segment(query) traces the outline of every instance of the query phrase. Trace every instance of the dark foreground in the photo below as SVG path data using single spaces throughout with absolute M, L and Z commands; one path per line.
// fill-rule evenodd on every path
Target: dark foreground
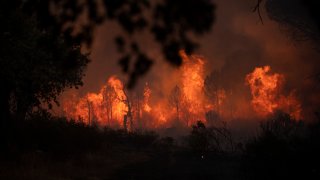
M 274 127 L 275 124 L 269 123 L 262 127 L 263 133 L 245 144 L 235 143 L 233 152 L 222 148 L 218 149 L 207 140 L 213 135 L 207 133 L 208 129 L 200 126 L 194 126 L 189 135 L 178 141 L 170 137 L 160 137 L 154 132 L 139 132 L 129 133 L 119 130 L 101 129 L 67 121 L 62 119 L 46 120 L 36 118 L 27 122 L 20 122 L 10 126 L 4 136 L 1 150 L 0 163 L 0 179 L 138 179 L 225 179 L 274 179 L 278 178 L 287 179 L 310 179 L 319 178 L 320 137 L 319 124 L 308 126 L 287 121 L 284 127 Z

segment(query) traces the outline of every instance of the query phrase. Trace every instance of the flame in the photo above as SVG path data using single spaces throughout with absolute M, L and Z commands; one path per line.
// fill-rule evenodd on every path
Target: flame
M 128 107 L 124 102 L 124 101 L 126 98 L 126 96 L 124 92 L 124 86 L 122 82 L 115 76 L 111 76 L 113 77 L 109 78 L 108 83 L 114 90 L 116 95 L 116 97 L 113 101 L 112 105 L 112 109 L 116 120 L 120 123 L 122 123 L 122 119 L 123 117 L 126 113 L 127 110 L 128 112 Z
M 108 122 L 110 126 L 111 121 L 116 124 L 122 123 L 121 119 L 125 114 L 128 108 L 126 104 L 122 101 L 125 99 L 125 95 L 123 89 L 124 88 L 122 82 L 114 76 L 107 81 L 107 84 L 102 87 L 99 93 L 89 93 L 82 98 L 76 99 L 76 95 L 72 94 L 71 98 L 66 101 L 63 101 L 63 109 L 65 114 L 67 118 L 72 119 L 79 121 L 82 121 L 87 124 L 97 123 L 103 125 L 107 125 Z M 107 100 L 111 100 L 110 104 Z
M 252 104 L 255 111 L 261 116 L 266 116 L 272 114 L 277 110 L 283 111 L 289 114 L 296 119 L 301 119 L 301 106 L 299 102 L 296 98 L 293 91 L 287 96 L 281 94 L 282 88 L 285 80 L 284 75 L 277 73 L 271 74 L 270 71 L 271 70 L 270 66 L 265 66 L 263 67 L 258 67 L 251 73 L 246 76 L 246 80 L 250 87 L 252 96 Z
M 183 97 L 182 101 L 186 107 L 186 112 L 185 112 L 189 119 L 187 119 L 188 123 L 192 124 L 199 120 L 206 121 L 204 116 L 207 111 L 212 107 L 212 104 L 206 101 L 203 89 L 204 89 L 204 84 L 205 72 L 204 74 L 205 58 L 198 56 L 191 55 L 193 56 L 187 56 L 184 51 L 180 51 L 180 55 L 183 60 L 183 65 L 181 69 L 182 79 L 182 89 Z
M 181 68 L 177 70 L 178 77 L 176 86 L 179 87 L 179 97 L 178 102 L 179 104 L 178 113 L 176 108 L 170 105 L 169 100 L 170 94 L 166 94 L 162 99 L 155 98 L 148 83 L 146 83 L 142 93 L 143 98 L 141 101 L 138 91 L 135 96 L 129 96 L 126 92 L 123 83 L 115 76 L 110 77 L 106 83 L 98 93 L 89 93 L 81 98 L 77 98 L 77 94 L 72 94 L 63 104 L 63 109 L 66 115 L 69 119 L 73 119 L 84 122 L 88 124 L 97 123 L 102 125 L 115 126 L 122 126 L 124 121 L 124 117 L 130 113 L 135 124 L 142 123 L 144 127 L 149 127 L 153 128 L 162 127 L 170 127 L 175 121 L 179 121 L 186 126 L 189 126 L 199 120 L 205 121 L 205 115 L 207 111 L 217 109 L 217 106 L 221 105 L 226 96 L 223 89 L 219 90 L 218 95 L 218 105 L 208 101 L 204 93 L 205 62 L 203 57 L 194 55 L 188 56 L 184 51 L 180 51 L 180 55 L 183 60 L 183 64 Z
M 219 73 L 213 73 L 212 76 L 207 76 L 205 68 L 206 66 L 206 59 L 200 56 L 193 55 L 189 56 L 183 51 L 179 51 L 184 63 L 175 73 L 174 84 L 161 89 L 161 93 L 152 88 L 158 87 L 159 83 L 153 84 L 146 83 L 142 91 L 129 92 L 125 88 L 121 80 L 115 76 L 110 77 L 97 93 L 88 93 L 81 98 L 74 93 L 69 94 L 68 99 L 63 102 L 63 111 L 68 118 L 83 122 L 90 125 L 95 123 L 106 126 L 115 127 L 122 127 L 126 128 L 130 131 L 136 128 L 164 128 L 178 125 L 189 126 L 200 120 L 209 124 L 219 118 L 235 118 L 234 115 L 238 117 L 244 114 L 242 110 L 234 109 L 234 105 L 229 105 L 235 98 L 231 90 L 227 91 L 219 84 Z M 282 91 L 282 87 L 285 81 L 284 75 L 277 73 L 271 73 L 270 65 L 262 67 L 258 67 L 251 73 L 246 76 L 246 82 L 250 86 L 252 97 L 251 106 L 249 102 L 241 102 L 241 107 L 248 107 L 252 106 L 255 112 L 261 117 L 265 117 L 279 110 L 286 112 L 296 119 L 301 119 L 301 106 L 295 95 L 295 90 L 285 96 Z
M 143 107 L 144 111 L 149 112 L 152 110 L 149 104 L 149 102 L 151 94 L 151 90 L 148 85 L 148 83 L 146 83 L 144 90 L 143 97 L 144 95 L 144 103 Z

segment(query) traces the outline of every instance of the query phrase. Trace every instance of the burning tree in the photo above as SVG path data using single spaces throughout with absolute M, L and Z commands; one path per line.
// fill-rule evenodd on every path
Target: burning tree
M 127 111 L 124 113 L 126 113 L 123 118 L 123 127 L 126 131 L 128 130 L 127 126 L 128 120 L 130 124 L 130 130 L 133 130 L 133 113 L 132 102 L 129 97 L 128 94 L 124 88 L 123 90 L 122 90 L 125 96 L 124 100 L 123 98 L 119 99 L 125 104 L 126 104 L 127 108 Z
M 173 90 L 172 90 L 170 95 L 169 98 L 169 104 L 174 108 L 175 108 L 176 113 L 176 117 L 179 122 L 180 118 L 180 114 L 182 106 L 182 104 L 184 97 L 182 92 L 181 91 L 180 87 L 176 85 Z
M 87 99 L 87 103 L 88 113 L 88 124 L 91 125 L 92 123 L 92 122 L 93 116 L 92 118 L 93 114 L 93 112 L 92 101 L 91 103 L 89 99 Z
M 109 84 L 107 84 L 103 89 L 103 100 L 107 115 L 107 121 L 109 126 L 110 126 L 110 122 L 113 118 L 113 102 L 116 100 L 117 96 L 115 89 Z
M 210 110 L 216 112 L 219 117 L 221 113 L 220 106 L 222 105 L 223 101 L 225 98 L 225 92 L 223 88 L 221 88 L 220 81 L 220 73 L 216 71 L 213 71 L 210 75 L 206 76 L 205 80 L 204 81 L 204 92 L 210 103 L 214 104 L 213 105 L 214 110 Z M 208 118 L 211 119 L 210 115 Z

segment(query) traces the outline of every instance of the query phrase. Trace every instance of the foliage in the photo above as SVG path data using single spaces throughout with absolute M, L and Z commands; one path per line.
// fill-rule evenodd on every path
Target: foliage
M 2 151 L 7 151 L 14 154 L 17 150 L 20 153 L 31 151 L 39 151 L 50 154 L 59 158 L 64 158 L 67 156 L 72 156 L 79 155 L 90 152 L 103 150 L 105 147 L 110 148 L 117 146 L 123 146 L 133 148 L 135 149 L 151 147 L 158 139 L 158 135 L 153 132 L 144 131 L 138 132 L 131 132 L 129 133 L 123 130 L 118 130 L 106 128 L 102 129 L 97 126 L 90 126 L 80 122 L 76 122 L 72 120 L 67 120 L 66 118 L 53 116 L 45 110 L 41 110 L 33 113 L 32 115 L 28 117 L 27 121 L 21 122 L 17 122 L 6 128 L 10 129 L 6 135 L 6 143 L 2 143 L 1 146 Z
M 208 128 L 206 128 L 205 124 L 198 120 L 197 124 L 192 126 L 192 130 L 190 136 L 189 134 L 188 141 L 189 145 L 194 152 L 199 153 L 202 155 L 206 154 L 210 152 L 219 153 L 229 152 L 233 151 L 233 140 L 232 140 L 230 131 L 224 126 L 220 127 L 216 126 L 212 126 Z
M 183 104 L 184 98 L 185 98 L 183 94 L 183 92 L 182 92 L 180 87 L 176 85 L 172 90 L 169 96 L 169 99 L 168 99 L 170 106 L 171 106 L 175 109 L 178 122 L 180 119 L 180 115 Z
M 320 168 L 317 164 L 320 157 L 318 151 L 320 148 L 320 144 L 318 143 L 319 133 L 319 121 L 308 125 L 301 122 L 291 119 L 289 115 L 283 113 L 279 113 L 266 122 L 262 122 L 261 127 L 261 133 L 254 139 L 247 143 L 246 147 L 245 160 L 248 164 L 250 169 L 255 173 L 251 174 L 256 178 L 262 179 L 279 178 L 304 178 L 308 179 L 312 177 L 319 177 Z
M 182 61 L 178 51 L 184 48 L 188 54 L 195 50 L 196 44 L 189 36 L 189 34 L 201 35 L 210 30 L 214 20 L 215 5 L 209 0 L 188 0 L 184 1 L 174 0 L 162 0 L 158 1 L 138 0 L 94 0 L 90 1 L 62 0 L 58 1 L 54 0 L 45 1 L 35 0 L 29 0 L 24 2 L 19 0 L 10 1 L 6 0 L 3 4 L 10 4 L 14 7 L 22 5 L 26 12 L 35 15 L 40 23 L 41 27 L 49 27 L 54 29 L 58 33 L 63 32 L 66 39 L 69 41 L 83 42 L 90 46 L 93 38 L 93 33 L 97 26 L 108 20 L 114 21 L 120 26 L 123 33 L 114 38 L 118 49 L 122 56 L 119 62 L 124 72 L 129 75 L 130 79 L 128 86 L 132 87 L 138 78 L 147 72 L 153 64 L 153 60 L 149 57 L 143 48 L 146 44 L 137 36 L 142 33 L 147 33 L 151 34 L 157 44 L 159 44 L 166 60 L 174 65 L 180 65 Z
M 89 61 L 86 55 L 81 54 L 81 44 L 72 43 L 68 43 L 59 35 L 54 33 L 49 29 L 43 29 L 37 28 L 38 22 L 33 16 L 29 16 L 23 12 L 21 8 L 13 8 L 1 5 L 0 18 L 2 25 L 0 33 L 0 64 L 1 84 L 3 88 L 0 99 L 2 105 L 1 112 L 1 116 L 2 120 L 7 119 L 9 113 L 16 115 L 22 120 L 25 118 L 26 113 L 31 112 L 33 108 L 42 105 L 47 105 L 50 109 L 52 101 L 57 103 L 57 96 L 66 88 L 78 87 L 82 85 L 82 78 L 84 75 L 84 69 Z
M 271 0 L 259 0 L 259 5 L 263 1 L 265 1 L 265 5 L 266 11 L 269 17 L 273 20 L 277 22 L 283 27 L 284 27 L 289 34 L 291 38 L 297 41 L 305 41 L 305 40 L 313 42 L 319 44 L 320 37 L 320 33 L 319 29 L 320 25 L 320 15 L 318 9 L 320 5 L 319 1 L 315 0 L 279 0 L 275 1 Z

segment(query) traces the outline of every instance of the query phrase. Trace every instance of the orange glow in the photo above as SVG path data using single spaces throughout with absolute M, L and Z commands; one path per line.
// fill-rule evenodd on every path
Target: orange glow
M 144 111 L 149 112 L 151 111 L 151 106 L 150 108 L 149 102 L 151 94 L 151 90 L 148 85 L 148 83 L 146 83 L 144 90 L 143 97 L 144 95 L 144 102 L 143 107 Z
M 255 111 L 261 116 L 265 116 L 269 115 L 273 113 L 277 110 L 283 111 L 289 114 L 296 119 L 301 119 L 301 106 L 299 102 L 292 91 L 289 96 L 282 95 L 282 87 L 284 83 L 285 79 L 283 75 L 277 73 L 271 74 L 270 71 L 271 70 L 270 66 L 265 66 L 263 67 L 258 67 L 251 73 L 246 76 L 246 80 L 249 85 L 251 90 L 252 100 L 252 104 Z
M 123 90 L 123 85 L 121 81 L 114 76 L 108 80 L 106 85 L 102 87 L 99 93 L 89 93 L 82 98 L 76 99 L 74 93 L 69 100 L 63 102 L 63 109 L 65 114 L 67 118 L 76 120 L 77 121 L 82 121 L 87 124 L 97 123 L 103 125 L 108 125 L 106 119 L 109 118 L 106 106 L 105 98 L 108 91 L 113 90 L 115 94 L 110 105 L 111 109 L 110 111 L 112 119 L 111 120 L 113 124 L 122 124 L 122 118 L 125 114 L 127 110 L 126 104 L 122 101 L 125 97 Z
M 153 84 L 145 83 L 144 88 L 140 91 L 130 92 L 126 90 L 121 80 L 114 76 L 109 78 L 98 93 L 87 93 L 84 97 L 79 97 L 75 94 L 70 94 L 67 100 L 62 102 L 64 114 L 70 119 L 83 122 L 90 125 L 95 124 L 119 128 L 124 127 L 130 131 L 136 128 L 165 128 L 175 126 L 182 126 L 186 127 L 190 126 L 199 120 L 209 124 L 218 119 L 229 119 L 245 116 L 250 117 L 256 114 L 251 111 L 243 111 L 247 107 L 252 106 L 257 115 L 264 118 L 278 110 L 288 113 L 293 117 L 297 119 L 301 119 L 301 106 L 295 95 L 294 91 L 285 96 L 282 91 L 282 87 L 285 81 L 284 75 L 277 73 L 270 73 L 270 66 L 258 67 L 251 73 L 246 76 L 246 82 L 250 86 L 252 98 L 251 105 L 249 101 L 242 101 L 239 103 L 243 108 L 235 109 L 233 103 L 235 98 L 240 98 L 233 95 L 231 90 L 225 90 L 216 75 L 211 76 L 207 76 L 205 68 L 206 66 L 206 61 L 203 57 L 194 55 L 188 56 L 183 50 L 179 53 L 183 60 L 183 64 L 180 68 L 175 70 L 174 78 L 170 80 L 170 86 L 160 87 L 158 81 Z
M 65 114 L 69 119 L 73 119 L 78 121 L 82 121 L 88 124 L 96 123 L 103 125 L 122 127 L 124 120 L 124 116 L 129 114 L 129 110 L 128 105 L 130 105 L 131 113 L 134 125 L 143 122 L 143 126 L 154 128 L 171 126 L 174 122 L 178 121 L 185 126 L 189 126 L 199 120 L 205 121 L 205 114 L 207 111 L 217 109 L 215 103 L 209 102 L 204 93 L 205 63 L 205 58 L 198 56 L 187 56 L 184 51 L 180 51 L 180 55 L 183 60 L 183 66 L 175 71 L 179 74 L 175 77 L 177 84 L 181 90 L 178 101 L 178 109 L 169 104 L 169 98 L 170 94 L 163 94 L 161 99 L 155 98 L 153 92 L 148 83 L 146 83 L 142 93 L 143 99 L 139 101 L 139 92 L 135 92 L 135 96 L 131 96 L 127 94 L 123 84 L 118 78 L 114 76 L 110 77 L 106 83 L 98 93 L 89 93 L 80 99 L 74 94 L 69 97 L 68 100 L 63 102 L 63 109 Z M 225 93 L 223 89 L 219 93 L 219 99 L 218 104 L 221 105 L 225 97 Z M 168 93 L 171 89 L 164 90 Z M 168 87 L 173 89 L 175 87 Z
M 205 112 L 211 109 L 209 108 L 213 105 L 207 101 L 204 95 L 204 84 L 205 72 L 204 74 L 205 59 L 199 56 L 187 56 L 184 51 L 180 51 L 180 55 L 183 59 L 183 65 L 181 69 L 182 79 L 181 78 L 183 98 L 184 96 L 183 102 L 186 107 L 186 114 L 189 119 L 187 119 L 189 126 L 199 120 L 205 121 Z

